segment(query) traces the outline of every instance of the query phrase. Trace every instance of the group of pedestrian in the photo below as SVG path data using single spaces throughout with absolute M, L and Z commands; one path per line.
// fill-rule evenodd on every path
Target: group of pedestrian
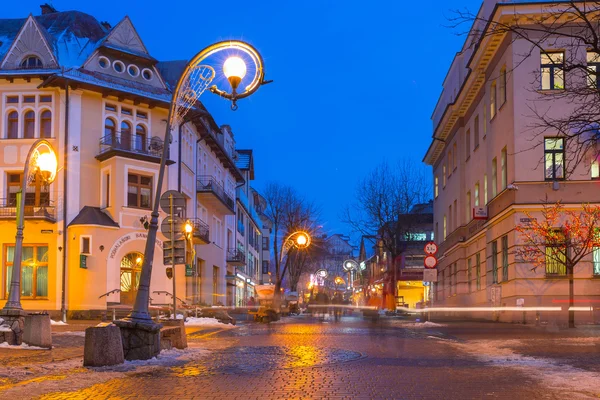
M 337 322 L 341 319 L 342 311 L 342 306 L 344 303 L 343 295 L 339 292 L 335 292 L 331 299 L 328 297 L 327 293 L 319 291 L 314 297 L 310 303 L 313 307 L 313 314 L 318 316 L 322 321 L 327 313 L 332 314 Z

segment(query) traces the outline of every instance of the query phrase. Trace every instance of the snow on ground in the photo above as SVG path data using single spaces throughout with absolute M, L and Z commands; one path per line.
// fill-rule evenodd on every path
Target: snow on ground
M 188 317 L 185 321 L 185 326 L 195 326 L 212 327 L 216 327 L 226 329 L 230 329 L 237 328 L 237 326 L 230 324 L 224 324 L 220 322 L 215 318 L 201 317 L 195 318 L 197 317 Z
M 0 343 L 0 348 L 14 349 L 23 350 L 23 349 L 30 350 L 48 350 L 50 349 L 34 346 L 30 346 L 25 343 L 23 343 L 20 345 L 9 345 L 8 342 L 2 342 L 4 343 Z
M 432 328 L 441 327 L 445 327 L 448 325 L 436 323 L 428 321 L 425 322 L 419 322 L 401 323 L 402 328 L 403 327 L 416 328 Z
M 51 320 L 51 325 L 59 325 L 57 326 L 64 325 L 68 325 L 68 324 L 62 321 L 55 321 L 51 319 L 50 322 Z
M 62 332 L 55 332 L 51 333 L 54 335 L 63 336 L 72 336 L 85 337 L 85 331 L 66 331 Z
M 561 391 L 572 391 L 573 397 L 586 398 L 597 398 L 597 394 L 600 393 L 600 373 L 588 371 L 565 364 L 560 364 L 557 360 L 525 356 L 510 348 L 527 344 L 525 340 L 477 340 L 464 343 L 452 342 L 451 345 L 480 360 L 501 368 L 511 368 L 520 370 L 525 374 L 539 380 L 544 386 Z M 595 342 L 596 344 L 600 343 L 599 338 L 575 338 L 566 340 L 563 342 L 586 343 Z

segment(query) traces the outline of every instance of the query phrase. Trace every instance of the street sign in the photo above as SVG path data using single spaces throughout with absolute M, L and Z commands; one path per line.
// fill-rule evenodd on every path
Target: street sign
M 436 243 L 434 242 L 429 242 L 425 245 L 424 249 L 425 253 L 429 255 L 434 255 L 437 253 L 438 249 L 438 247 Z
M 487 207 L 474 207 L 473 210 L 473 219 L 477 219 L 484 220 L 488 219 L 488 216 Z
M 161 208 L 165 213 L 170 214 L 180 214 L 182 215 L 185 210 L 186 202 L 185 197 L 179 192 L 174 190 L 170 190 L 162 193 L 159 203 Z M 174 207 L 171 211 L 171 204 Z
M 185 240 L 175 240 L 174 243 L 174 248 L 171 241 L 167 241 L 163 242 L 163 265 L 173 265 L 173 260 L 176 265 L 179 264 L 185 264 L 186 258 Z M 172 259 L 174 255 L 174 260 Z
M 424 265 L 426 269 L 432 269 L 436 267 L 437 265 L 437 258 L 433 255 L 429 255 L 424 258 Z
M 181 240 L 184 236 L 184 221 L 181 217 L 171 215 L 167 215 L 163 220 L 161 224 L 161 231 L 168 239 Z M 173 228 L 173 234 L 171 231 Z
M 84 254 L 80 254 L 80 268 L 87 269 L 87 255 Z
M 423 282 L 437 282 L 437 269 L 426 269 L 424 270 L 423 271 Z

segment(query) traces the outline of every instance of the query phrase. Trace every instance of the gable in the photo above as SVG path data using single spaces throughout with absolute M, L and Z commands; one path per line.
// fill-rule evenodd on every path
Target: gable
M 20 64 L 25 56 L 34 55 L 40 58 L 43 64 L 44 68 L 58 68 L 58 64 L 47 38 L 46 33 L 44 28 L 40 27 L 33 17 L 29 16 L 25 22 L 10 48 L 3 59 L 1 67 L 5 69 L 16 69 L 20 67 Z
M 130 20 L 127 16 L 112 29 L 103 44 L 116 47 L 117 48 L 125 50 L 130 50 L 134 52 L 149 55 L 147 50 Z

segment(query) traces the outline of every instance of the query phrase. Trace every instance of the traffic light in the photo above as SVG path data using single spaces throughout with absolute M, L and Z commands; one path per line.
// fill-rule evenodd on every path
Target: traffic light
M 172 279 L 173 275 L 173 268 L 171 267 L 167 267 L 166 270 L 166 274 L 168 278 L 168 279 Z

